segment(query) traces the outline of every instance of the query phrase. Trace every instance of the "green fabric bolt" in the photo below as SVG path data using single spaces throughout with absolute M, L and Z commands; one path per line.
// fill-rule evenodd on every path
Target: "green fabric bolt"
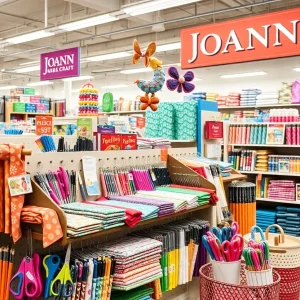
M 124 292 L 118 291 L 113 291 L 111 297 L 112 300 L 138 300 L 142 298 L 152 294 L 153 293 L 153 289 L 149 287 L 143 286 L 142 286 L 133 290 Z

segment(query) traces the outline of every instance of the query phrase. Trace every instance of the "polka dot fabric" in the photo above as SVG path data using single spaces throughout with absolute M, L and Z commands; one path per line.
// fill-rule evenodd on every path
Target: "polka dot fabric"
M 25 206 L 22 210 L 21 217 L 21 221 L 27 223 L 42 224 L 43 232 L 43 247 L 45 248 L 49 246 L 57 241 L 64 236 L 62 230 L 57 213 L 53 210 L 48 208 L 44 208 L 35 206 Z
M 24 195 L 20 195 L 11 197 L 9 192 L 8 183 L 8 178 L 25 174 L 24 162 L 24 158 L 21 154 L 24 145 L 16 145 L 12 144 L 6 145 L 2 144 L 0 147 L 0 204 L 1 208 L 0 219 L 0 231 L 11 235 L 14 242 L 17 242 L 22 235 L 20 224 L 20 216 L 21 212 L 24 202 Z

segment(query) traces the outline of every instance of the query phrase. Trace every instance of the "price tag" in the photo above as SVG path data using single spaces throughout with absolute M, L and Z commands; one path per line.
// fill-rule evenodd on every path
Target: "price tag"
M 39 135 L 52 135 L 53 129 L 53 123 L 52 116 L 36 116 L 36 134 Z
M 161 161 L 163 162 L 167 162 L 168 158 L 168 149 L 161 149 Z

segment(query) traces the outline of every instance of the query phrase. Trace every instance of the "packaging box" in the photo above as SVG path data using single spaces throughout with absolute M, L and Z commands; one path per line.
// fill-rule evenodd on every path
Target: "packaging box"
M 30 103 L 40 104 L 40 97 L 38 96 L 30 96 Z
M 122 137 L 121 134 L 98 134 L 100 135 L 100 139 L 99 141 L 100 145 L 100 149 L 101 151 L 116 150 L 121 150 L 122 141 Z
M 205 131 L 205 138 L 208 139 L 214 139 L 223 138 L 223 122 L 215 121 L 206 121 L 204 129 Z
M 36 104 L 36 112 L 43 113 L 45 113 L 46 112 L 46 108 L 45 104 Z
M 21 97 L 20 95 L 20 101 L 18 102 L 29 103 L 30 103 L 30 96 L 26 96 L 22 95 Z
M 13 105 L 13 112 L 25 112 L 25 103 L 19 102 L 14 102 Z
M 98 125 L 97 128 L 97 132 L 103 134 L 114 134 L 115 132 L 115 128 L 114 126 L 106 125 Z
M 48 106 L 50 102 L 49 99 L 44 98 L 40 98 L 40 103 L 43 104 L 48 104 Z
M 122 141 L 121 150 L 136 150 L 137 148 L 137 135 L 135 134 L 122 134 Z
M 36 112 L 36 104 L 30 103 L 25 103 L 25 111 L 28 112 Z
M 24 89 L 23 93 L 27 95 L 35 95 L 35 89 L 33 88 L 24 88 Z
M 11 89 L 10 91 L 10 95 L 12 96 L 16 96 L 24 94 L 24 89 L 22 88 L 14 88 L 16 89 Z

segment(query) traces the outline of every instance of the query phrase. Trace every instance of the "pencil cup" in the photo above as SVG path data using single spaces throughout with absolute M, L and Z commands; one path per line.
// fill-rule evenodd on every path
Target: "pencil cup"
M 240 279 L 241 261 L 229 262 L 224 262 L 216 261 L 212 260 L 212 266 L 214 278 L 215 280 L 231 284 L 238 284 L 240 283 Z
M 262 271 L 251 271 L 245 270 L 246 277 L 247 281 L 247 284 L 250 286 L 263 286 L 268 285 L 273 283 L 273 275 L 272 268 L 270 268 L 270 269 Z

